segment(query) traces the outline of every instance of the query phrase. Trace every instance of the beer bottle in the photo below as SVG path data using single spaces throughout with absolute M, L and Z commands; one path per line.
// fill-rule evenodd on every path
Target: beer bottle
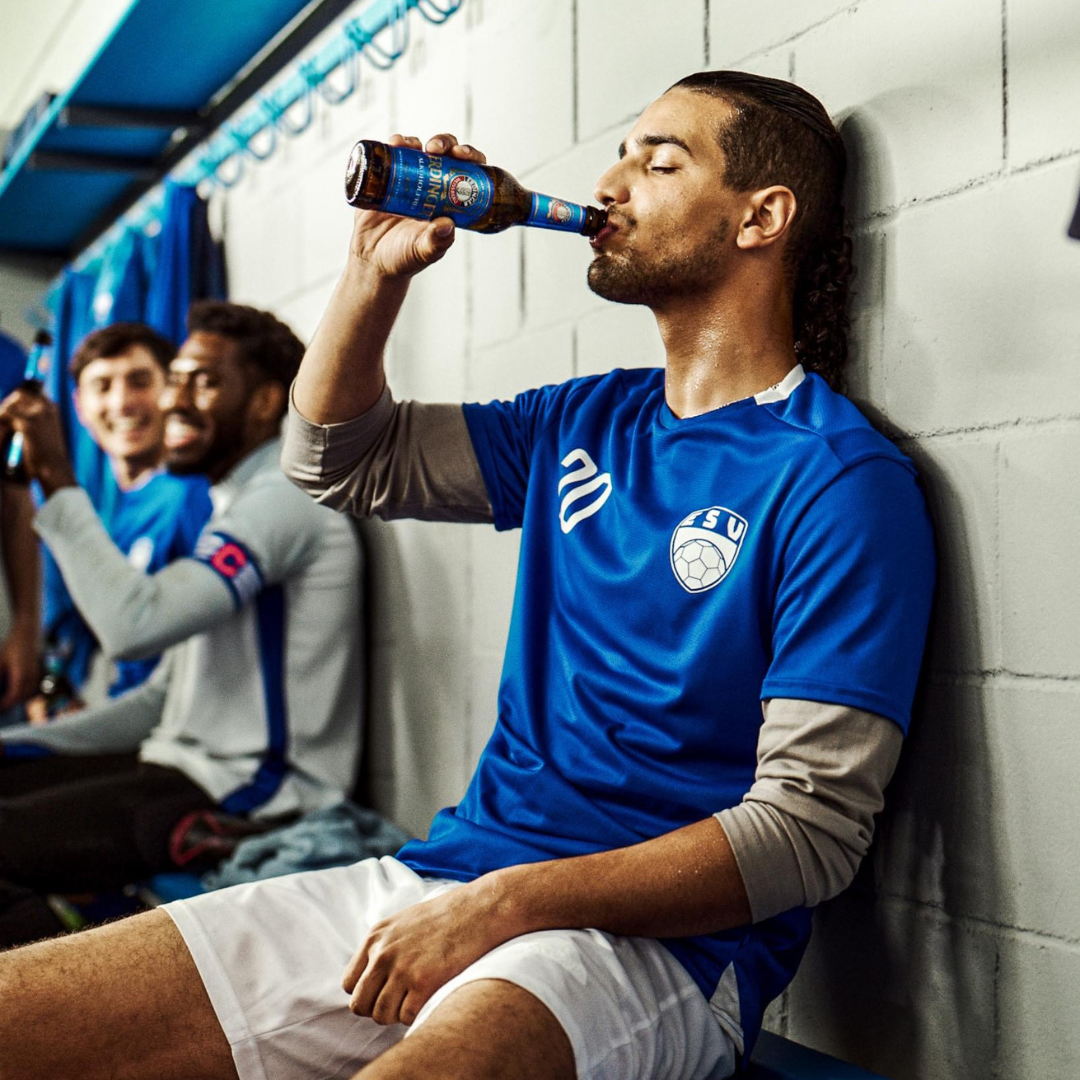
M 501 168 L 362 139 L 353 147 L 347 167 L 345 183 L 346 200 L 355 207 L 430 220 L 444 215 L 453 219 L 458 226 L 483 233 L 496 233 L 518 224 L 595 236 L 605 226 L 606 212 L 526 190 L 515 178 Z
M 52 346 L 52 337 L 47 331 L 41 330 L 35 334 L 33 346 L 29 355 L 20 389 L 41 393 L 50 361 Z M 23 459 L 23 433 L 13 431 L 5 440 L 2 449 L 3 477 L 7 482 L 24 485 L 29 482 Z

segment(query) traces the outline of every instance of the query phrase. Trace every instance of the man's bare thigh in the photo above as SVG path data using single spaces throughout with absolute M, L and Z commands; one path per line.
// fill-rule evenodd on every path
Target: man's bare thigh
M 0 1080 L 53 1080 L 67 1075 L 92 1080 L 237 1080 L 231 1053 L 191 957 L 173 921 L 163 911 L 154 911 L 75 935 L 45 941 L 0 954 Z

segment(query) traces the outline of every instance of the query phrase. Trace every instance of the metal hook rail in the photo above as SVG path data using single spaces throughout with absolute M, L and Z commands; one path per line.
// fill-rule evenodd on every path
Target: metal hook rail
M 442 25 L 460 10 L 466 0 L 378 0 L 342 26 L 341 31 L 314 56 L 298 61 L 293 74 L 271 89 L 256 96 L 252 105 L 222 125 L 172 177 L 181 183 L 195 185 L 206 183 L 225 189 L 235 186 L 245 174 L 245 163 L 266 161 L 278 147 L 278 134 L 295 138 L 313 123 L 315 95 L 332 107 L 348 99 L 361 85 L 360 61 L 361 57 L 377 70 L 388 70 L 405 54 L 410 43 L 409 14 L 414 10 L 431 25 Z M 84 271 L 97 263 L 127 229 L 149 230 L 158 221 L 165 198 L 160 184 L 143 197 L 78 257 L 73 268 Z

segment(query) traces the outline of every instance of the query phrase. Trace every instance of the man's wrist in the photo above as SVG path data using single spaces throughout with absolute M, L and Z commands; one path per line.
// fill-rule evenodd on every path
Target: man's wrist
M 482 909 L 500 943 L 530 932 L 549 928 L 539 916 L 539 907 L 532 902 L 531 883 L 535 878 L 537 871 L 536 863 L 508 867 L 488 873 L 473 883 L 483 896 Z
M 50 497 L 57 491 L 65 488 L 78 486 L 73 470 L 68 462 L 64 462 L 42 469 L 38 471 L 37 479 L 46 498 Z

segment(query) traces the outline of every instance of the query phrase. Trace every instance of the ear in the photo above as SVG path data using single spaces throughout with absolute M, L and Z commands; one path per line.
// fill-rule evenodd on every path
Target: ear
M 248 419 L 261 423 L 273 423 L 283 414 L 285 408 L 287 391 L 281 383 L 269 380 L 259 384 L 252 392 L 248 406 Z
M 751 193 L 737 236 L 737 245 L 744 250 L 763 248 L 774 244 L 788 233 L 797 211 L 797 202 L 794 194 L 788 187 L 777 185 Z
M 72 390 L 71 394 L 72 398 L 72 402 L 77 416 L 81 424 L 85 427 L 86 423 L 82 411 L 78 386 L 76 385 Z

